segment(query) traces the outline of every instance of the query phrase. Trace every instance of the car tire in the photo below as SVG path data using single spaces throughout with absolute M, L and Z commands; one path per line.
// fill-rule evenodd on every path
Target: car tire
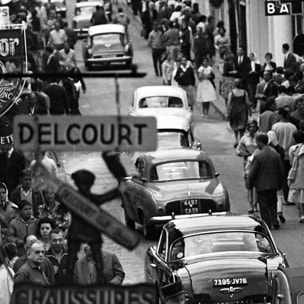
M 127 215 L 126 210 L 124 210 L 125 223 L 127 227 L 133 230 L 135 230 L 135 221 L 133 220 Z
M 152 240 L 155 235 L 154 227 L 151 224 L 147 223 L 147 219 L 144 218 L 143 221 L 143 234 L 146 240 Z

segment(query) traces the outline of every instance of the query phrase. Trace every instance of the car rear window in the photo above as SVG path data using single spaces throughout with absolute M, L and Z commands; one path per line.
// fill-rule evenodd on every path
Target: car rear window
M 163 163 L 156 166 L 151 169 L 150 179 L 154 181 L 182 180 L 187 179 L 210 178 L 212 177 L 212 171 L 208 163 L 203 161 L 197 162 L 199 161 L 180 161 L 174 162 Z
M 266 236 L 260 233 L 252 232 L 224 232 L 222 233 L 212 233 L 190 236 L 179 240 L 171 246 L 170 254 L 171 260 L 183 258 L 187 258 L 200 255 L 213 253 L 226 252 L 243 251 L 252 252 L 273 253 L 273 248 L 271 247 L 271 243 Z
M 182 108 L 183 106 L 183 101 L 179 97 L 167 96 L 150 96 L 152 97 L 148 97 L 142 98 L 139 102 L 139 108 L 164 108 L 171 107 Z
M 85 14 L 87 14 L 92 15 L 95 10 L 96 10 L 94 6 L 87 6 L 83 7 L 79 7 L 75 9 L 76 15 Z
M 124 42 L 124 38 L 122 34 L 116 33 L 111 33 L 107 34 L 95 35 L 93 37 L 93 43 L 95 44 L 110 45 L 119 44 L 123 44 Z
M 173 148 L 184 147 L 189 147 L 189 143 L 186 135 L 180 132 L 158 132 L 157 137 L 158 135 L 158 150 L 161 149 Z

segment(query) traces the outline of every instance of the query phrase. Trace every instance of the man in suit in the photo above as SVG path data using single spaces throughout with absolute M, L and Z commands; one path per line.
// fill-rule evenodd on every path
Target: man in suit
M 249 73 L 251 70 L 251 62 L 250 58 L 246 55 L 244 49 L 240 47 L 238 50 L 238 53 L 235 62 L 235 66 L 238 73 L 238 77 L 242 79 L 243 86 L 246 91 L 247 89 L 247 80 Z
M 145 11 L 142 14 L 142 18 L 141 16 L 143 26 L 145 30 L 145 34 L 143 38 L 148 39 L 149 33 L 152 31 L 153 27 L 153 22 L 156 21 L 157 21 L 157 12 L 155 8 L 154 7 L 154 2 L 146 2 L 147 4 Z
M 77 261 L 75 265 L 75 280 L 78 284 L 83 285 L 88 285 L 92 284 L 97 283 L 97 274 L 93 257 L 92 252 L 89 245 L 85 243 L 84 248 L 85 256 Z M 104 250 L 102 250 L 102 255 L 104 267 L 104 282 L 116 285 L 122 285 L 125 275 L 121 264 L 118 259 L 118 257 L 114 254 Z
M 282 189 L 284 180 L 284 175 L 283 166 L 279 155 L 272 147 L 268 146 L 268 136 L 265 134 L 261 134 L 256 136 L 256 141 L 259 151 L 254 155 L 249 174 L 248 181 L 250 189 L 256 188 L 257 194 L 257 200 L 259 203 L 261 217 L 266 223 L 271 230 L 272 224 L 275 229 L 279 229 L 280 228 L 277 217 L 277 190 Z
M 8 191 L 9 194 L 17 187 L 19 183 L 19 179 L 22 172 L 25 168 L 25 163 L 26 163 L 24 154 L 21 152 L 15 150 L 13 146 L 11 146 L 7 149 L 2 149 L 0 152 L 0 182 L 4 182 L 6 184 Z
M 290 49 L 289 44 L 285 43 L 282 46 L 282 51 L 284 55 L 284 59 L 283 70 L 285 77 L 287 78 L 297 72 L 298 68 L 297 60 L 294 54 L 290 52 Z

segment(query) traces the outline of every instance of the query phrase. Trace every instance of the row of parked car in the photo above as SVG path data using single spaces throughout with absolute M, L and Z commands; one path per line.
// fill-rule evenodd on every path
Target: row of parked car
M 136 175 L 127 178 L 125 190 L 122 194 L 122 206 L 124 210 L 126 226 L 134 230 L 136 225 L 142 225 L 144 236 L 148 238 L 159 236 L 157 245 L 149 248 L 145 257 L 145 272 L 146 280 L 153 283 L 158 288 L 175 279 L 181 280 L 185 293 L 186 303 L 216 303 L 249 304 L 256 303 L 289 304 L 294 303 L 303 304 L 304 294 L 304 266 L 300 275 L 299 269 L 291 270 L 285 255 L 277 246 L 267 225 L 256 215 L 231 214 L 228 191 L 218 178 L 218 174 L 211 160 L 199 140 L 194 137 L 192 112 L 188 106 L 186 92 L 180 88 L 168 86 L 145 86 L 135 90 L 132 104 L 130 108 L 130 116 L 156 116 L 158 136 L 158 149 L 152 152 L 134 153 L 133 160 L 137 171 Z M 159 303 L 165 303 L 161 293 L 159 291 Z

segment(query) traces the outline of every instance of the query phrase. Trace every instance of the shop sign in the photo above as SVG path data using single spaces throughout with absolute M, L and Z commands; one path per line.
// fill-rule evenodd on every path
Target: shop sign
M 145 284 L 130 285 L 126 286 L 108 285 L 103 286 L 97 285 L 82 286 L 76 285 L 45 286 L 28 284 L 17 284 L 14 286 L 14 290 L 12 298 L 12 303 L 17 304 L 68 304 L 78 304 L 82 303 L 91 304 L 157 304 L 157 294 L 155 285 L 145 283 Z
M 9 7 L 7 6 L 4 6 L 0 7 L 0 25 L 5 25 L 10 23 L 9 14 Z
M 265 15 L 268 16 L 273 16 L 286 15 L 290 15 L 291 11 L 291 8 L 289 3 L 281 3 L 278 1 L 265 1 Z
M 40 116 L 32 117 L 28 116 L 19 115 L 14 118 L 14 128 L 15 148 L 25 151 L 35 150 L 38 146 L 43 150 L 66 151 L 113 151 L 117 150 L 122 151 L 151 151 L 156 149 L 157 145 L 157 136 L 156 121 L 155 117 L 113 116 Z
M 25 80 L 21 78 L 2 78 L 1 74 L 12 73 L 25 72 L 25 68 L 27 64 L 27 58 L 25 44 L 25 34 L 24 30 L 21 25 L 7 25 L 2 28 L 0 26 L 0 117 L 4 115 L 13 105 L 21 101 L 20 97 L 24 84 Z

